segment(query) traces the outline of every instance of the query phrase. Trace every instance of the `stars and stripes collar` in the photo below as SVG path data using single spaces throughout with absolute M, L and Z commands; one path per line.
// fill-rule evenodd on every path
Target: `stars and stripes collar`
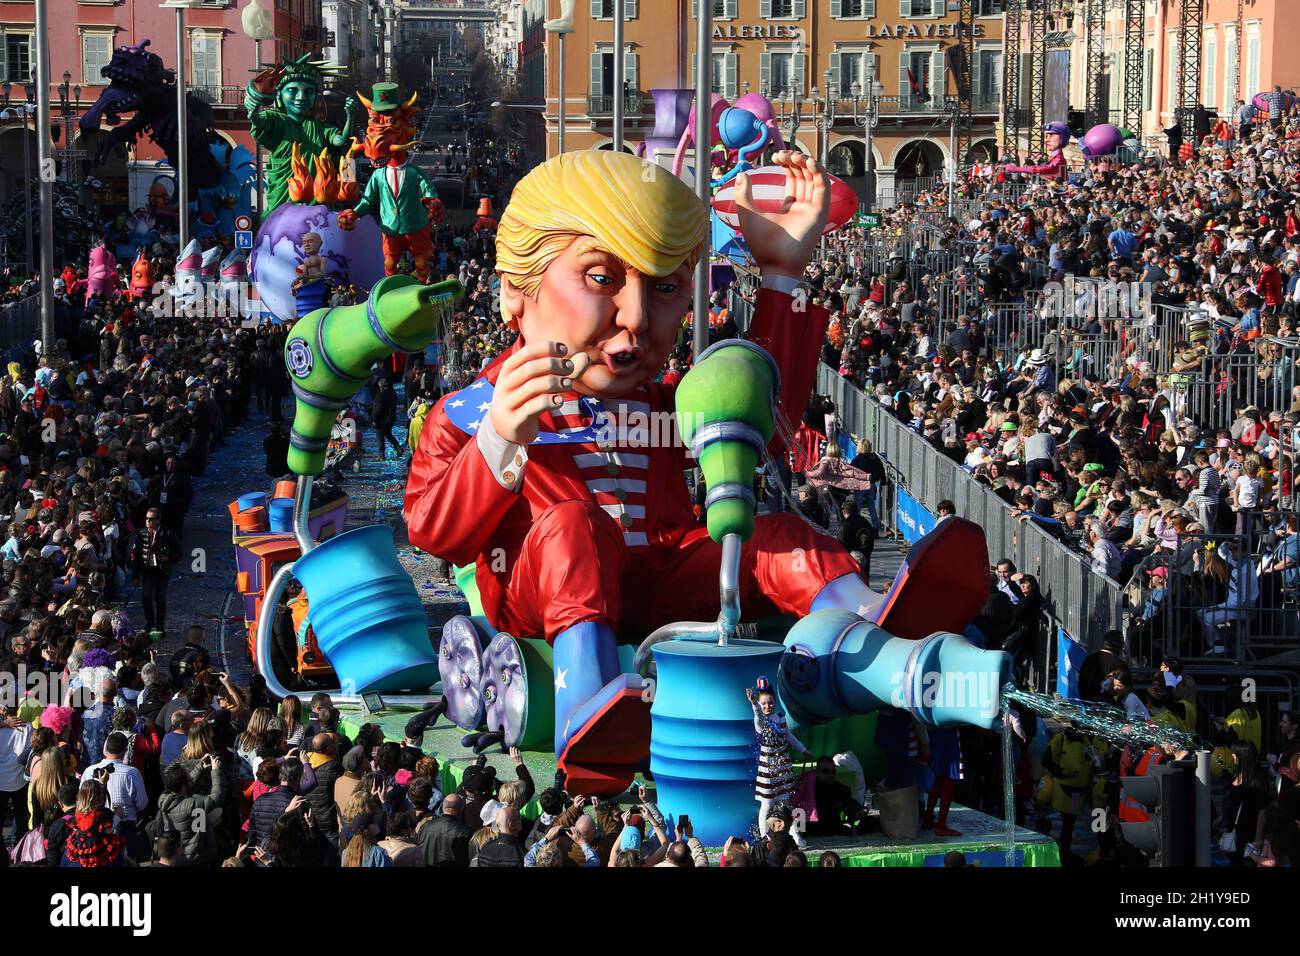
M 471 435 L 476 434 L 491 405 L 495 386 L 485 378 L 479 378 L 469 386 L 449 396 L 444 406 L 448 418 L 454 426 Z M 578 401 L 581 410 L 588 423 L 585 427 L 548 432 L 541 431 L 531 444 L 578 444 L 598 442 L 604 437 L 612 424 L 602 402 L 598 399 L 582 395 Z

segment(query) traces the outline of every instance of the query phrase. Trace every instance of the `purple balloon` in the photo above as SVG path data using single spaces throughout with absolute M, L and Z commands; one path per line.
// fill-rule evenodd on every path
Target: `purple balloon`
M 1123 132 L 1113 124 L 1106 123 L 1097 125 L 1089 129 L 1079 140 L 1080 148 L 1085 157 L 1092 158 L 1114 154 L 1122 143 L 1124 139 Z

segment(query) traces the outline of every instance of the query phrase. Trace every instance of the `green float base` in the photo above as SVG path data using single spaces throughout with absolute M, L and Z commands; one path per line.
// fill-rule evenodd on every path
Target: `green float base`
M 955 849 L 967 854 L 969 864 L 981 866 L 1004 866 L 1004 821 L 954 803 L 950 811 L 949 824 L 964 835 L 951 838 L 938 838 L 924 831 L 914 840 L 900 843 L 877 833 L 859 837 L 825 837 L 809 839 L 806 852 L 812 866 L 823 851 L 834 850 L 846 867 L 914 867 L 941 866 L 943 855 Z M 440 766 L 440 788 L 445 794 L 455 790 L 475 757 L 459 743 L 466 731 L 442 722 L 424 735 L 424 750 L 438 758 Z M 1016 828 L 1016 865 L 1030 867 L 1060 867 L 1058 846 L 1050 837 L 1022 828 Z M 340 729 L 353 740 L 363 723 L 377 723 L 383 728 L 386 740 L 402 741 L 405 723 L 416 710 L 393 708 L 368 717 L 357 711 L 344 711 Z M 829 750 L 860 749 L 870 738 L 869 727 L 845 729 L 833 722 L 818 729 L 818 734 L 804 738 L 816 753 L 820 748 L 812 744 L 825 744 Z M 556 763 L 553 753 L 547 751 L 523 751 L 521 755 L 539 792 L 553 785 Z M 512 759 L 495 746 L 486 753 L 488 764 L 496 769 L 499 781 L 516 780 Z M 523 808 L 524 816 L 535 817 L 542 813 L 536 798 Z M 878 779 L 873 760 L 863 760 L 868 781 Z M 838 779 L 852 788 L 853 775 L 841 770 Z M 716 864 L 721 848 L 709 848 L 711 863 Z M 647 786 L 653 797 L 654 783 L 646 782 Z
M 829 837 L 810 839 L 805 851 L 811 865 L 817 865 L 817 858 L 827 850 L 837 852 L 844 867 L 942 867 L 945 854 L 957 850 L 967 855 L 967 865 L 986 867 L 1005 867 L 1005 821 L 955 803 L 950 807 L 949 826 L 963 834 L 959 837 L 942 838 L 923 830 L 915 840 L 903 842 L 893 840 L 879 833 L 858 837 Z M 1018 827 L 1015 832 L 1016 867 L 1060 867 L 1059 847 L 1051 838 L 1037 832 Z

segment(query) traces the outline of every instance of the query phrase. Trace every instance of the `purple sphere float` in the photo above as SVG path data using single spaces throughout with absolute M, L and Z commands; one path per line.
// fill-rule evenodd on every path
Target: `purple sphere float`
M 384 277 L 382 240 L 378 225 L 372 217 L 359 217 L 353 231 L 344 231 L 337 226 L 337 214 L 325 206 L 286 203 L 277 208 L 263 223 L 254 240 L 249 270 L 264 309 L 281 321 L 293 321 L 297 316 L 295 297 L 289 288 L 296 277 L 296 268 L 303 259 L 302 236 L 315 231 L 322 239 L 321 255 L 330 263 L 326 277 L 337 283 L 355 285 L 362 293 L 368 293 L 373 284 Z

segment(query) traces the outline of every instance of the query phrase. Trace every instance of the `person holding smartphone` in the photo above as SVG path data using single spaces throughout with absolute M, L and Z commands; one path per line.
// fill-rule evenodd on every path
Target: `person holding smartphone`
M 19 719 L 11 709 L 0 705 L 0 830 L 2 830 L 7 816 L 12 813 L 15 825 L 15 839 L 19 841 L 28 830 L 26 761 L 30 750 L 33 733 L 33 725 Z

